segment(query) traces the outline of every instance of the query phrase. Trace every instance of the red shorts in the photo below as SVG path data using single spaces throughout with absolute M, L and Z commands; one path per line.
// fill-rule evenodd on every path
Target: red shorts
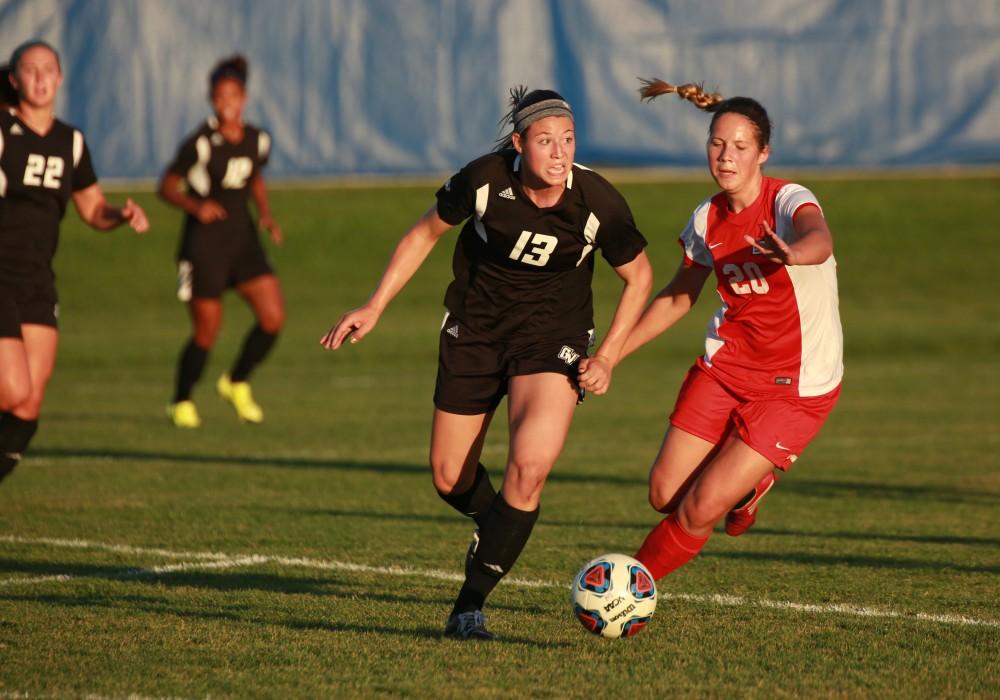
M 749 446 L 782 470 L 787 470 L 796 460 L 815 436 L 836 404 L 840 394 L 840 386 L 825 395 L 814 397 L 782 397 L 763 399 L 746 397 L 723 385 L 708 373 L 696 365 L 689 371 L 680 391 L 670 422 L 676 427 L 717 445 L 735 428 L 740 438 Z

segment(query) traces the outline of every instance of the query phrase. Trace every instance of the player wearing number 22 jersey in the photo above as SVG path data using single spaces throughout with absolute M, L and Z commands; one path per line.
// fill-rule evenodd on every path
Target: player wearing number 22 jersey
M 72 194 L 93 185 L 97 180 L 82 132 L 59 120 L 54 121 L 48 133 L 40 136 L 22 122 L 12 110 L 0 111 L 0 191 L 2 218 L 0 226 L 0 279 L 5 286 L 15 287 L 21 308 L 22 322 L 56 326 L 56 294 L 52 261 L 58 245 L 60 223 Z
M 55 118 L 55 103 L 63 78 L 59 54 L 51 45 L 39 40 L 30 40 L 17 46 L 5 68 L 0 68 L 0 104 L 11 106 L 0 110 L 0 481 L 14 470 L 36 432 L 47 386 L 53 372 L 59 344 L 57 295 L 52 262 L 58 246 L 60 223 L 71 200 L 82 221 L 95 230 L 107 231 L 126 223 L 138 233 L 148 231 L 148 221 L 142 208 L 129 199 L 122 207 L 110 205 L 99 185 L 82 132 Z

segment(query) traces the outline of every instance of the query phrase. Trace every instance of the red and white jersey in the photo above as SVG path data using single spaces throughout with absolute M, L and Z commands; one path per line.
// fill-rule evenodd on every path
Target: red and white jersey
M 723 383 L 742 393 L 772 396 L 820 396 L 838 387 L 843 375 L 842 331 L 840 321 L 835 259 L 832 255 L 820 265 L 788 266 L 769 261 L 743 238 L 748 234 L 758 241 L 764 236 L 759 225 L 765 221 L 786 243 L 794 241 L 793 215 L 803 206 L 820 206 L 814 195 L 802 186 L 765 176 L 757 201 L 739 213 L 730 212 L 723 192 L 699 204 L 680 237 L 686 264 L 713 268 L 718 281 L 717 290 L 723 304 L 708 325 L 705 355 L 697 362 Z

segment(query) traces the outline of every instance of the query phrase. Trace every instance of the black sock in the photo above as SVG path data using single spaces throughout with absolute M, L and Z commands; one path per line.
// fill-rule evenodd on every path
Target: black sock
M 483 523 L 480 527 L 480 539 L 478 547 L 467 570 L 465 582 L 456 600 L 452 614 L 481 609 L 487 596 L 513 566 L 527 542 L 539 514 L 539 509 L 525 511 L 514 508 L 505 501 L 502 494 L 498 494 Z
M 174 403 L 189 400 L 194 386 L 200 378 L 207 362 L 208 350 L 201 348 L 192 338 L 183 349 L 178 365 Z
M 0 418 L 0 482 L 16 467 L 37 429 L 39 420 L 24 420 L 10 413 L 1 413 Z
M 496 494 L 488 473 L 483 465 L 479 462 L 472 486 L 466 492 L 446 494 L 438 492 L 442 499 L 461 514 L 474 519 L 478 527 L 482 528 L 488 512 L 496 498 Z
M 253 370 L 268 354 L 277 340 L 278 335 L 265 332 L 257 323 L 248 333 L 244 341 L 241 351 L 229 375 L 232 382 L 245 382 Z

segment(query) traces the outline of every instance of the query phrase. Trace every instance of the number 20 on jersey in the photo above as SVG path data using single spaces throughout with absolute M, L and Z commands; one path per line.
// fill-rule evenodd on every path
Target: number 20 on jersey
M 741 265 L 729 263 L 723 266 L 722 271 L 734 293 L 740 295 L 748 295 L 752 293 L 765 294 L 769 293 L 769 284 L 759 266 L 753 262 L 746 262 Z

